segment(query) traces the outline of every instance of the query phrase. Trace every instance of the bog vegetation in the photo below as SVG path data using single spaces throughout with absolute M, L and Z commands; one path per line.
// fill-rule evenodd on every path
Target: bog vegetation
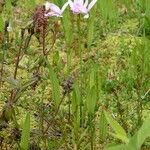
M 50 0 L 47 3 L 43 0 L 0 0 L 0 150 L 101 150 L 150 150 L 150 42 L 150 1 L 148 0 L 80 0 L 71 1 L 63 0 Z

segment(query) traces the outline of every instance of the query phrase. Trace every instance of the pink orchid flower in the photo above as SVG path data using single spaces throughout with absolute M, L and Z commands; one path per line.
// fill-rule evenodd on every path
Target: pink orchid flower
M 45 16 L 48 17 L 54 16 L 58 17 L 62 17 L 62 14 L 67 7 L 69 3 L 67 2 L 65 3 L 61 9 L 56 5 L 52 3 L 46 2 L 45 5 L 46 12 Z
M 73 13 L 76 14 L 84 14 L 85 15 L 84 18 L 88 18 L 89 16 L 89 14 L 88 14 L 91 9 L 95 4 L 97 1 L 98 0 L 92 0 L 89 4 L 89 1 L 87 0 L 83 1 L 85 0 L 77 0 L 71 1 L 73 0 L 68 0 L 70 6 Z

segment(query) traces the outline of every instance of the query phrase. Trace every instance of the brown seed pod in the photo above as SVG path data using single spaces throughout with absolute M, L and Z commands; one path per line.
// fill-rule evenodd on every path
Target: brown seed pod
M 37 6 L 35 9 L 33 16 L 34 31 L 36 36 L 40 43 L 42 43 L 42 39 L 46 37 L 47 33 L 48 21 L 47 17 L 45 17 L 45 6 Z

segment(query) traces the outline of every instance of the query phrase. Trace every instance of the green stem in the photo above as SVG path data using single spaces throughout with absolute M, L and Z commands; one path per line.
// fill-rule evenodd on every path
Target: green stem
M 91 150 L 94 150 L 94 129 L 93 120 L 93 116 L 91 115 L 89 115 L 89 119 L 90 131 L 90 140 L 91 146 Z

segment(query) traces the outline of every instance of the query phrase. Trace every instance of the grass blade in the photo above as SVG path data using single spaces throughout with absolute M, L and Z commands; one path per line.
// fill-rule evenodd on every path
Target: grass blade
M 29 112 L 26 116 L 23 126 L 22 134 L 21 136 L 21 140 L 20 147 L 21 145 L 21 150 L 27 150 L 28 148 L 29 141 L 30 135 L 30 117 Z
M 119 138 L 121 140 L 126 143 L 128 143 L 128 141 L 129 141 L 126 133 L 124 129 L 120 126 L 118 122 L 116 121 L 105 111 L 105 116 L 108 122 L 113 129 L 115 131 L 116 135 L 115 137 Z M 110 134 L 115 135 L 113 133 Z
M 99 131 L 99 136 L 101 141 L 104 141 L 106 137 L 107 129 L 107 121 L 105 116 L 104 111 L 102 111 L 100 116 L 100 120 Z
M 150 121 L 150 117 L 148 117 L 144 122 L 142 126 L 138 131 L 130 140 L 128 147 L 131 148 L 133 147 L 135 149 L 140 149 L 140 148 L 146 139 L 146 138 L 150 137 L 150 124 L 149 126 Z
M 86 101 L 87 105 L 87 110 L 90 115 L 93 115 L 94 113 L 95 108 L 96 104 L 96 96 L 97 98 L 96 93 L 96 89 L 94 85 L 90 90 L 90 92 L 88 94 L 87 99 L 87 103 Z
M 59 81 L 55 73 L 52 69 L 52 68 L 49 67 L 49 76 L 51 81 L 52 89 L 52 97 L 56 106 L 56 107 L 60 107 L 59 106 L 61 99 L 60 94 L 60 90 Z

